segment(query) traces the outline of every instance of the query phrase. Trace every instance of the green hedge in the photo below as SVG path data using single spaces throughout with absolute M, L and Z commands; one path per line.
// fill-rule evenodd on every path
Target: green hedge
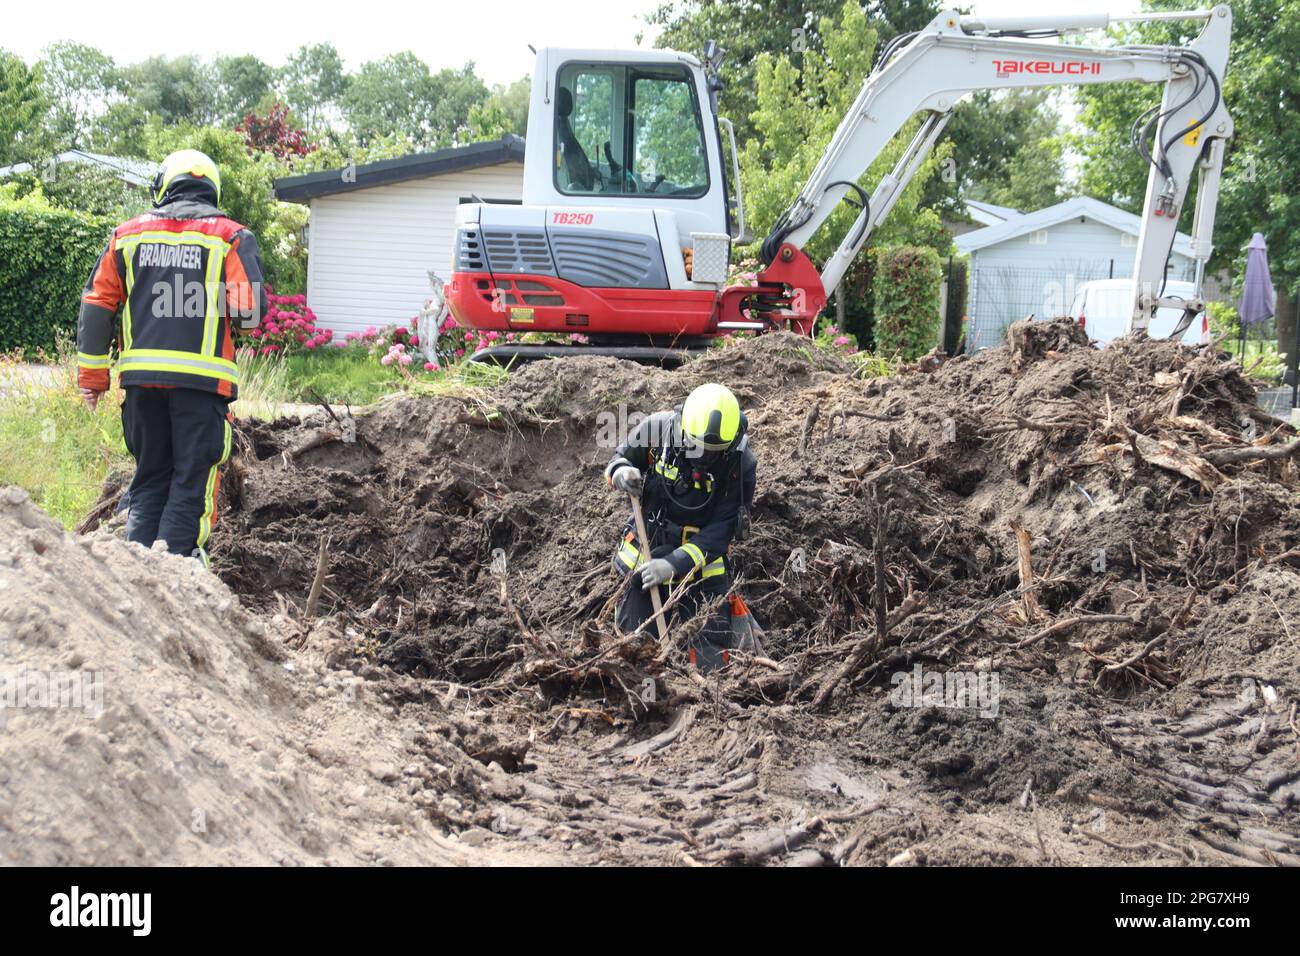
M 47 209 L 20 203 L 0 203 L 0 353 L 18 349 L 29 354 L 40 348 L 53 349 L 58 335 L 74 336 L 81 293 L 94 264 L 111 235 L 113 222 L 62 209 Z
M 880 249 L 875 257 L 873 281 L 874 303 L 874 342 L 877 350 L 888 354 L 897 353 L 909 360 L 919 357 L 938 344 L 942 319 L 940 313 L 942 271 L 938 254 L 932 247 L 899 246 Z

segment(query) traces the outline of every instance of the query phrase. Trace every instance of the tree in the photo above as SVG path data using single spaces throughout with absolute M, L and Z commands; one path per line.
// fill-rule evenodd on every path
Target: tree
M 1223 95 L 1235 122 L 1235 134 L 1226 151 L 1210 270 L 1243 265 L 1245 245 L 1256 230 L 1268 240 L 1272 277 L 1279 294 L 1277 331 L 1280 351 L 1294 351 L 1296 300 L 1300 295 L 1300 244 L 1293 238 L 1300 233 L 1300 83 L 1295 76 L 1295 64 L 1300 61 L 1300 0 L 1231 0 L 1234 32 L 1227 74 L 1223 79 Z M 1083 87 L 1080 92 L 1081 120 L 1088 131 L 1073 141 L 1082 158 L 1081 182 L 1088 193 L 1132 211 L 1139 211 L 1145 192 L 1147 166 L 1126 147 L 1130 125 L 1143 109 L 1160 101 L 1160 88 L 1127 84 L 1120 86 Z M 1156 23 L 1123 31 L 1116 36 L 1126 42 L 1187 44 L 1198 27 L 1193 23 Z M 1179 226 L 1190 229 L 1194 205 L 1188 197 Z M 1159 0 L 1148 5 L 1160 9 L 1182 8 L 1176 0 Z
M 470 108 L 487 100 L 488 91 L 469 63 L 460 70 L 444 69 L 435 75 L 430 73 L 426 63 L 409 50 L 364 64 L 351 79 L 343 100 L 343 110 L 353 132 L 363 145 L 376 138 L 396 134 L 406 136 L 424 148 L 436 148 L 451 145 L 466 138 Z
M 319 129 L 341 114 L 341 103 L 349 82 L 340 55 L 331 43 L 301 46 L 279 71 L 277 79 L 278 87 L 285 100 L 309 130 Z
M 304 130 L 296 127 L 287 105 L 275 102 L 263 117 L 249 111 L 234 130 L 243 135 L 247 146 L 251 149 L 265 152 L 282 161 L 289 161 L 306 155 L 316 148 Z
M 440 146 L 459 145 L 468 141 L 468 116 L 471 108 L 487 101 L 489 94 L 487 87 L 477 75 L 473 62 L 467 62 L 461 69 L 442 69 L 432 77 L 432 99 L 431 120 L 435 134 L 433 145 Z
M 877 34 L 856 2 L 847 0 L 835 18 L 825 17 L 817 26 L 827 52 L 805 51 L 800 69 L 789 55 L 760 54 L 754 70 L 757 107 L 752 116 L 755 134 L 746 144 L 741 155 L 746 207 L 756 238 L 762 239 L 797 194 L 821 156 L 859 88 L 847 78 L 864 76 L 876 50 Z M 874 242 L 926 245 L 946 253 L 951 243 L 935 211 L 920 207 L 923 186 L 948 155 L 950 147 L 941 146 L 928 157 L 875 236 Z M 805 247 L 815 262 L 831 255 L 849 229 L 859 210 L 843 202 Z M 898 159 L 915 125 L 901 132 L 858 181 L 867 192 Z
M 418 144 L 406 137 L 398 134 L 374 138 L 364 145 L 359 142 L 350 129 L 337 130 L 326 130 L 320 133 L 314 150 L 294 163 L 294 174 L 303 174 L 328 170 L 335 171 L 344 169 L 352 165 L 357 165 L 405 156 L 418 151 Z
M 531 90 L 531 78 L 525 77 L 507 86 L 497 84 L 486 101 L 472 105 L 467 114 L 467 141 L 472 142 L 498 138 L 506 134 L 526 136 Z
M 30 69 L 20 57 L 0 49 L 0 166 L 35 159 L 45 145 L 42 121 L 48 105 L 42 86 L 39 70 Z
M 218 116 L 225 122 L 234 122 L 262 105 L 265 100 L 274 93 L 275 71 L 266 63 L 252 55 L 218 57 L 213 65 L 217 83 L 216 106 Z
M 399 133 L 421 144 L 432 131 L 429 109 L 432 92 L 432 81 L 427 65 L 413 53 L 408 51 L 390 55 L 379 61 L 367 61 L 352 78 L 341 102 L 349 127 L 363 145 L 376 137 Z
M 751 115 L 755 108 L 755 72 L 760 54 L 786 55 L 798 66 L 806 52 L 825 52 L 822 23 L 839 13 L 842 0 L 669 0 L 649 14 L 646 21 L 661 28 L 655 46 L 701 55 L 706 42 L 713 39 L 727 54 L 723 69 L 727 85 L 720 96 L 719 111 L 736 125 L 738 140 L 747 140 L 751 132 Z M 870 23 L 881 43 L 886 43 L 900 32 L 919 29 L 935 16 L 940 8 L 935 0 L 868 0 L 860 5 L 866 22 Z M 850 80 L 856 93 L 867 73 Z
M 1050 92 L 1042 90 L 1018 90 L 997 94 L 987 90 L 978 93 L 957 108 L 947 133 L 955 146 L 955 176 L 931 182 L 947 183 L 949 196 L 978 199 L 1030 212 L 1060 202 L 1065 181 L 1064 142 L 1060 132 L 1060 116 L 1052 104 Z
M 66 41 L 52 44 L 46 48 L 40 67 L 42 83 L 49 106 L 48 129 L 58 149 L 90 146 L 95 124 L 116 97 L 121 87 L 121 76 L 112 58 L 88 45 Z
M 939 142 L 951 144 L 953 158 L 942 176 L 930 178 L 924 190 L 921 204 L 956 212 L 962 195 L 1001 196 L 1020 208 L 1036 208 L 1054 201 L 1065 184 L 1063 145 L 1058 139 L 1059 118 L 1044 93 L 999 94 L 982 91 L 960 105 Z M 655 45 L 700 54 L 707 40 L 715 39 L 727 54 L 722 70 L 725 87 L 720 97 L 719 110 L 735 122 L 738 141 L 742 144 L 753 136 L 758 55 L 787 56 L 796 67 L 808 56 L 825 55 L 827 47 L 821 23 L 839 12 L 841 0 L 809 0 L 797 4 L 783 0 L 677 0 L 660 5 L 647 19 L 663 28 Z M 922 29 L 942 9 L 937 0 L 871 0 L 859 4 L 867 24 L 876 32 L 878 49 L 901 33 Z M 861 75 L 845 71 L 841 79 L 850 95 L 857 94 L 873 63 L 865 63 Z M 796 85 L 791 105 L 806 102 L 801 89 Z
M 122 91 L 144 114 L 155 116 L 165 125 L 207 125 L 217 119 L 217 100 L 213 70 L 193 54 L 174 57 L 155 56 L 120 70 Z

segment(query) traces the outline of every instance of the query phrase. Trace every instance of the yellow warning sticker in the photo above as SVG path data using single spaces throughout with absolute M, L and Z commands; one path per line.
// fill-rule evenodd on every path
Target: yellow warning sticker
M 1196 147 L 1199 143 L 1203 126 L 1199 124 L 1192 124 L 1188 129 L 1183 138 L 1184 144 L 1189 147 Z
M 511 322 L 524 324 L 533 323 L 534 319 L 534 310 L 531 308 L 511 307 L 509 317 Z

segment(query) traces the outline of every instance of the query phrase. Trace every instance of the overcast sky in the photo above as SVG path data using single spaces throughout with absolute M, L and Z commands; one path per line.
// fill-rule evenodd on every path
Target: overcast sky
M 476 0 L 469 2 L 427 4 L 381 0 L 305 4 L 274 0 L 223 0 L 219 7 L 179 4 L 104 5 L 103 0 L 60 0 L 55 9 L 31 2 L 14 2 L 6 8 L 0 33 L 0 45 L 32 62 L 52 41 L 69 39 L 95 46 L 124 64 L 159 53 L 211 55 L 252 53 L 276 66 L 303 43 L 332 41 L 352 70 L 365 61 L 410 48 L 436 69 L 475 61 L 480 75 L 490 83 L 505 83 L 531 73 L 532 59 L 526 45 L 619 48 L 635 47 L 638 34 L 644 34 L 643 45 L 652 45 L 654 34 L 642 17 L 657 5 L 657 0 L 604 0 L 580 5 L 573 0 Z M 1044 0 L 973 0 L 975 13 L 988 16 L 1049 12 Z M 1138 0 L 1082 0 L 1070 6 L 1071 12 L 1129 13 L 1139 8 Z M 193 28 L 180 28 L 177 21 L 188 9 L 194 13 Z

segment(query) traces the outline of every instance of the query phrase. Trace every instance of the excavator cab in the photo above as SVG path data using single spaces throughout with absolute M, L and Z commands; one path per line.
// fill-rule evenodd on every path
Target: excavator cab
M 455 261 L 447 297 L 450 310 L 461 323 L 483 330 L 577 333 L 621 356 L 641 347 L 659 353 L 703 344 L 715 333 L 711 319 L 717 294 L 726 281 L 732 242 L 742 234 L 743 222 L 737 159 L 730 124 L 719 124 L 715 109 L 716 81 L 709 68 L 696 57 L 670 51 L 596 51 L 547 48 L 537 52 L 529 119 L 522 205 L 466 204 L 459 207 Z

